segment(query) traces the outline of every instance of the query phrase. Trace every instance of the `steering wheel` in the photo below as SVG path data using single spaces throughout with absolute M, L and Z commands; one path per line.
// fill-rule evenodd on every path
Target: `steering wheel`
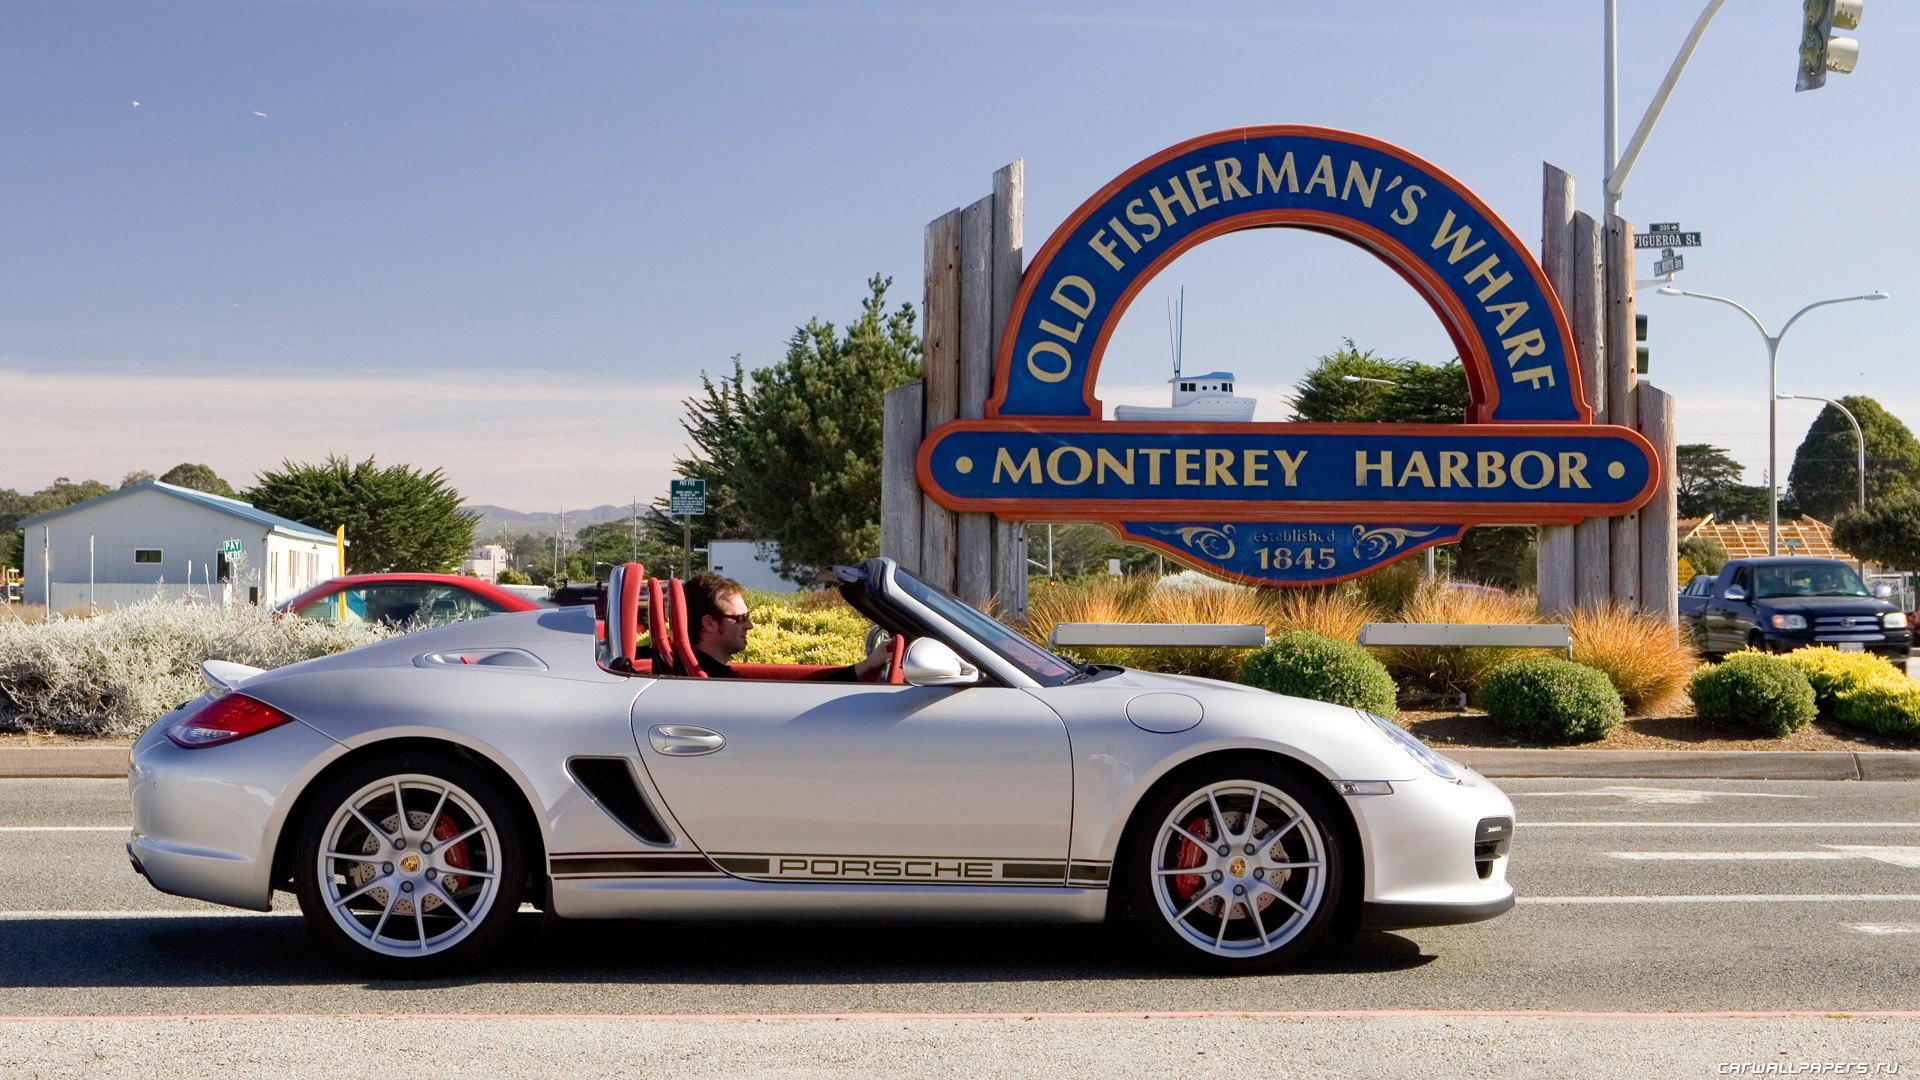
M 870 626 L 863 639 L 862 648 L 863 655 L 870 655 L 884 638 L 889 644 L 889 659 L 886 667 L 883 681 L 892 685 L 904 685 L 904 657 L 907 641 L 904 635 L 896 634 L 889 636 L 887 631 L 878 625 Z

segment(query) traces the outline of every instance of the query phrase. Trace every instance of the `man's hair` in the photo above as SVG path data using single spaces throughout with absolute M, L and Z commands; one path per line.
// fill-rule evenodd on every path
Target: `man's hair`
M 722 598 L 730 595 L 743 596 L 744 588 L 738 582 L 711 571 L 705 571 L 684 582 L 689 639 L 697 642 L 700 637 L 703 617 L 708 616 L 720 617 L 719 603 Z

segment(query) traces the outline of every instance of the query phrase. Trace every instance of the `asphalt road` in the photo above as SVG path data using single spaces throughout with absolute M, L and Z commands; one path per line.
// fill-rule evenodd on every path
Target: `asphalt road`
M 124 784 L 100 780 L 0 780 L 0 1073 L 7 1076 L 236 1074 L 281 1076 L 373 1067 L 506 1076 L 635 1074 L 669 1068 L 679 1075 L 1148 1074 L 1201 1070 L 1228 1075 L 1435 1074 L 1731 1075 L 1748 1067 L 1842 1076 L 1920 1070 L 1920 783 L 1527 779 L 1504 781 L 1520 812 L 1511 873 L 1522 904 L 1490 924 L 1364 935 L 1285 974 L 1223 981 L 1166 970 L 1126 928 L 826 927 L 556 923 L 525 916 L 492 966 L 466 978 L 422 983 L 369 982 L 332 960 L 286 901 L 275 914 L 234 913 L 154 892 L 126 866 Z

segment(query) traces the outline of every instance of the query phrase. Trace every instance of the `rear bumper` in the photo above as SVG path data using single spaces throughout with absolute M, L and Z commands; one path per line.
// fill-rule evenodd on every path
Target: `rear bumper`
M 289 788 L 321 758 L 337 749 L 333 740 L 296 720 L 275 729 L 228 744 L 188 750 L 174 745 L 164 736 L 164 724 L 155 724 L 136 742 L 131 755 L 129 778 L 133 827 L 126 849 L 136 871 L 161 892 L 252 910 L 271 909 L 273 843 L 289 809 Z

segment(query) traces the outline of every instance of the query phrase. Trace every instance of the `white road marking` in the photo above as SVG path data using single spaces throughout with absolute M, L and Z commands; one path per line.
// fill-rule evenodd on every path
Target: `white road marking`
M 70 832 L 130 832 L 131 825 L 109 825 L 107 826 L 0 826 L 0 833 Z
M 1849 928 L 1862 933 L 1878 936 L 1885 936 L 1911 934 L 1920 934 L 1920 923 L 1881 923 L 1879 924 L 1852 924 Z
M 1685 903 L 1835 903 L 1920 902 L 1920 894 L 1710 894 L 1706 895 L 1628 895 L 1606 896 L 1520 896 L 1516 903 L 1523 905 L 1613 905 Z
M 1920 821 L 1872 822 L 1701 822 L 1579 821 L 1553 822 L 1522 821 L 1516 823 L 1515 828 L 1670 828 L 1703 829 L 1719 828 L 1732 829 L 1744 828 L 1777 829 L 1797 828 L 1812 829 L 1877 829 L 1920 828 Z
M 1920 868 L 1920 847 L 1879 846 L 1875 845 L 1821 845 L 1822 851 L 1646 851 L 1609 852 L 1610 856 L 1618 859 L 1640 861 L 1785 861 L 1867 859 L 1903 867 Z
M 1609 785 L 1585 791 L 1529 792 L 1508 792 L 1513 797 L 1554 797 L 1609 796 L 1644 805 L 1700 805 L 1716 798 L 1744 797 L 1748 798 L 1811 799 L 1816 796 L 1793 794 L 1672 789 L 1627 785 Z

